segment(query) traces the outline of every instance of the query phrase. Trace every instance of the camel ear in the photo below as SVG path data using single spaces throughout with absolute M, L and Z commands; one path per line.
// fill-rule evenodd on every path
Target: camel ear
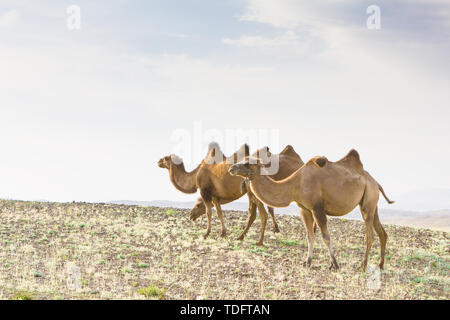
M 323 157 L 317 157 L 312 160 L 315 165 L 320 168 L 324 167 L 328 161 L 326 157 L 322 156 Z

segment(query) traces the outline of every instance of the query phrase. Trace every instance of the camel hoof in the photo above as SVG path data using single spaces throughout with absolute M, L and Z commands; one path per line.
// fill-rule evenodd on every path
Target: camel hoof
M 273 230 L 274 233 L 280 233 L 280 229 L 278 227 L 274 227 Z
M 358 269 L 359 271 L 365 273 L 367 268 L 367 266 L 363 263 Z
M 244 239 L 245 235 L 240 235 L 242 236 L 239 236 L 236 240 L 242 241 Z
M 310 268 L 311 266 L 311 260 L 313 259 L 306 259 L 308 260 L 304 261 L 303 266 L 306 268 Z
M 222 231 L 221 234 L 222 239 L 223 238 L 226 237 L 226 231 Z
M 330 264 L 328 269 L 332 271 L 335 271 L 339 269 L 339 266 L 332 264 Z
M 258 243 L 257 241 L 255 245 L 258 246 L 263 246 L 263 241 L 258 241 Z
M 205 239 L 209 236 L 209 232 L 203 235 L 203 239 Z
M 329 270 L 338 270 L 339 268 L 339 266 L 336 261 L 332 261 L 329 266 Z

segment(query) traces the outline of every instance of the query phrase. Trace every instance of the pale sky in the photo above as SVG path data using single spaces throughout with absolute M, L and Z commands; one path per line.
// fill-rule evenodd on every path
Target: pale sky
M 1 0 L 0 5 L 0 178 L 0 198 L 64 201 L 153 200 L 194 200 L 197 195 L 183 195 L 170 184 L 167 171 L 155 166 L 158 159 L 173 152 L 176 145 L 173 136 L 181 130 L 194 134 L 195 123 L 201 121 L 203 132 L 209 130 L 221 134 L 238 129 L 279 130 L 279 141 L 272 146 L 272 152 L 277 153 L 287 144 L 292 144 L 304 161 L 316 155 L 326 155 L 331 162 L 340 159 L 353 147 L 358 150 L 365 167 L 382 185 L 391 198 L 420 189 L 450 189 L 450 169 L 446 162 L 450 157 L 449 138 L 450 58 L 450 2 L 446 0 L 324 1 L 265 0 L 189 1 L 49 1 Z M 192 147 L 195 154 L 178 154 L 189 161 L 185 166 L 191 171 L 203 156 L 209 140 L 203 135 L 199 145 Z M 81 29 L 69 31 L 66 25 L 67 7 L 76 3 L 81 9 Z M 381 11 L 381 30 L 369 30 L 366 25 L 368 5 L 377 4 Z M 226 154 L 234 152 L 235 146 L 223 146 Z M 236 140 L 236 148 L 247 140 L 243 137 Z M 261 140 L 252 150 L 263 146 L 267 142 Z

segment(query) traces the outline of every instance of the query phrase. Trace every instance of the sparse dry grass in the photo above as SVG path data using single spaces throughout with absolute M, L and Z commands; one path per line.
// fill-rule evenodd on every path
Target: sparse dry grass
M 0 201 L 0 299 L 243 299 L 449 299 L 450 246 L 449 233 L 394 226 L 384 226 L 389 236 L 386 270 L 382 272 L 382 285 L 380 290 L 375 292 L 366 288 L 367 275 L 357 271 L 364 253 L 364 228 L 362 222 L 330 218 L 329 229 L 341 269 L 335 273 L 328 270 L 328 256 L 319 234 L 316 243 L 312 269 L 306 269 L 302 266 L 307 250 L 304 227 L 298 216 L 276 216 L 282 233 L 274 235 L 268 222 L 264 247 L 254 246 L 259 234 L 259 222 L 255 222 L 244 242 L 234 240 L 245 225 L 246 213 L 236 212 L 225 212 L 228 235 L 225 239 L 219 238 L 220 226 L 215 218 L 210 239 L 204 240 L 201 236 L 205 230 L 205 217 L 195 223 L 189 222 L 187 210 L 182 210 L 114 205 L 72 203 L 66 204 L 8 201 Z M 69 289 L 67 282 L 68 272 L 73 266 L 80 267 L 80 289 Z M 378 239 L 371 252 L 371 264 L 376 264 L 379 252 Z

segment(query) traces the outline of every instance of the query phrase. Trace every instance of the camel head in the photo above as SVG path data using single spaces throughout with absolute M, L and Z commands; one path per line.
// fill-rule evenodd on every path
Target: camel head
M 197 201 L 194 206 L 190 213 L 190 220 L 194 221 L 198 219 L 201 216 L 206 213 L 206 207 L 202 198 L 198 198 Z
M 264 170 L 265 166 L 260 159 L 253 157 L 247 157 L 246 159 L 238 163 L 231 166 L 229 170 L 229 173 L 234 176 L 239 176 L 245 178 L 253 178 L 262 175 Z
M 165 169 L 170 169 L 171 165 L 173 164 L 178 165 L 182 164 L 182 159 L 177 156 L 172 154 L 172 155 L 167 156 L 162 158 L 158 161 L 158 167 Z

